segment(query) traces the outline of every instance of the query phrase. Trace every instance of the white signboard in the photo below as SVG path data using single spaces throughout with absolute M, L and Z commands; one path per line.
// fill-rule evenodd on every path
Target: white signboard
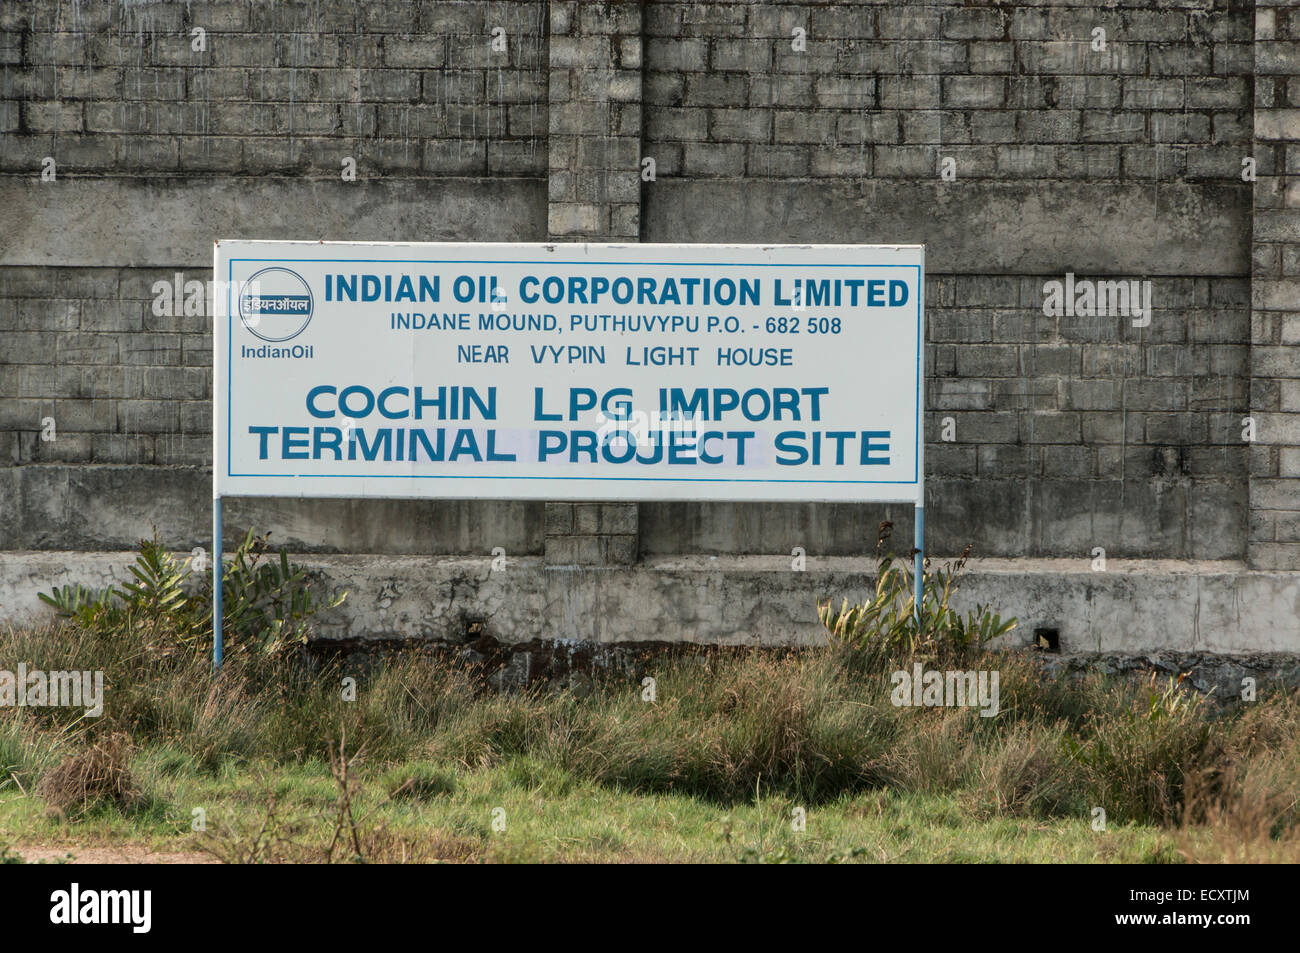
M 215 249 L 214 395 L 215 495 L 583 500 L 922 501 L 923 248 L 919 246 L 781 246 L 375 243 L 220 241 Z

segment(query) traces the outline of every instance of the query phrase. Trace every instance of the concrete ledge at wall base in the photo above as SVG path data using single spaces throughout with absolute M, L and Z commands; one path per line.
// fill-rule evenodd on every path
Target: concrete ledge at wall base
M 508 644 L 538 640 L 571 640 L 597 643 L 672 642 L 730 645 L 811 646 L 826 638 L 815 613 L 819 598 L 861 600 L 870 588 L 869 560 L 854 558 L 809 558 L 806 572 L 792 571 L 789 556 L 663 558 L 628 567 L 598 568 L 546 565 L 537 557 L 510 559 L 495 572 L 490 558 L 397 556 L 312 556 L 301 561 L 321 573 L 325 585 L 348 589 L 348 601 L 319 622 L 319 640 L 411 639 L 462 642 L 482 633 Z M 1110 561 L 1105 572 L 1094 572 L 1081 560 L 988 559 L 971 561 L 957 600 L 959 609 L 985 603 L 1020 623 L 1007 645 L 1030 645 L 1039 629 L 1056 631 L 1063 653 L 1141 653 L 1157 651 L 1229 653 L 1300 652 L 1300 573 L 1253 571 L 1236 562 Z M 99 588 L 125 579 L 135 553 L 0 552 L 0 624 L 51 618 L 36 594 L 67 583 Z

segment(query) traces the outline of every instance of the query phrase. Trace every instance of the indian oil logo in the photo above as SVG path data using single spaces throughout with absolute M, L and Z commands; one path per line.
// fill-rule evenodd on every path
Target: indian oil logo
M 313 298 L 307 283 L 300 275 L 286 268 L 272 267 L 257 272 L 242 284 L 238 298 L 238 310 L 242 323 L 254 335 L 268 342 L 278 343 L 292 339 L 305 330 L 311 319 L 313 311 Z

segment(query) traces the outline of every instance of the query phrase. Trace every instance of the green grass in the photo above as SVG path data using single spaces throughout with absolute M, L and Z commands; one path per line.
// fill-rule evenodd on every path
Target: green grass
M 1136 863 L 1177 861 L 1182 837 L 1178 832 L 1130 824 L 1095 833 L 1086 818 L 982 818 L 961 796 L 906 793 L 884 790 L 846 794 L 806 809 L 805 830 L 792 829 L 792 811 L 801 805 L 789 796 L 760 792 L 747 800 L 725 805 L 690 795 L 636 792 L 578 779 L 541 765 L 512 762 L 458 775 L 456 792 L 419 800 L 389 798 L 381 776 L 363 777 L 356 809 L 366 829 L 382 829 L 388 834 L 370 860 L 406 860 L 564 862 L 1117 862 Z M 322 852 L 332 834 L 337 788 L 327 764 L 311 763 L 290 767 L 256 763 L 210 775 L 178 773 L 167 765 L 174 752 L 159 748 L 142 751 L 131 761 L 134 774 L 168 808 L 165 814 L 124 815 L 111 809 L 71 825 L 47 814 L 39 802 L 8 789 L 0 795 L 0 842 L 72 850 L 93 846 L 136 845 L 155 851 L 195 852 L 210 847 L 220 853 L 242 836 L 246 839 L 264 823 L 270 798 L 276 796 L 283 827 L 299 825 L 294 848 L 268 850 L 260 860 L 301 859 Z M 193 807 L 207 811 L 207 834 L 190 832 Z M 505 809 L 505 830 L 492 830 L 495 808 Z
M 608 676 L 581 694 L 555 688 L 505 695 L 485 690 L 479 675 L 413 653 L 350 668 L 236 652 L 216 680 L 203 656 L 157 638 L 143 644 L 127 621 L 126 629 L 76 626 L 0 631 L 0 668 L 25 660 L 32 669 L 103 669 L 107 686 L 104 716 L 94 721 L 57 709 L 0 709 L 0 847 L 22 850 L 133 845 L 157 851 L 207 851 L 224 860 L 555 861 L 1177 862 L 1184 860 L 1296 860 L 1300 855 L 1300 704 L 1288 693 L 1266 691 L 1259 702 L 1212 708 L 1169 684 L 1146 687 L 1095 676 L 1079 681 L 1044 678 L 1037 666 L 1013 654 L 972 654 L 953 666 L 1001 672 L 1001 713 L 991 719 L 970 710 L 901 708 L 890 705 L 889 667 L 846 649 L 706 655 L 661 660 L 636 677 Z M 78 776 L 72 768 L 106 758 L 128 769 L 133 797 L 94 787 L 72 799 L 51 780 Z M 641 701 L 641 675 L 656 677 L 656 702 Z M 357 678 L 357 700 L 343 701 L 344 673 Z M 1097 806 L 1106 810 L 1106 830 L 1091 827 Z M 206 815 L 206 831 L 191 830 L 196 808 Z M 796 808 L 807 817 L 804 831 L 791 826 Z M 494 810 L 504 810 L 504 830 L 493 829 Z

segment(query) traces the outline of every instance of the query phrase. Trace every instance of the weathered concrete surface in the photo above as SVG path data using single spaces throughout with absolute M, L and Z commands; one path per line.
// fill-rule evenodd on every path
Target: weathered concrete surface
M 68 179 L 52 189 L 35 178 L 0 178 L 0 207 L 5 209 L 6 228 L 0 232 L 0 266 L 139 266 L 212 267 L 214 238 L 380 241 L 541 241 L 546 239 L 546 182 L 529 178 L 396 180 L 341 182 L 269 177 L 202 179 Z
M 1105 572 L 1093 572 L 1089 560 L 984 559 L 970 562 L 970 578 L 960 593 L 962 603 L 983 602 L 1021 620 L 1019 639 L 1032 639 L 1035 627 L 1058 628 L 1064 652 L 1141 652 L 1157 650 L 1231 652 L 1300 652 L 1300 573 L 1248 571 L 1237 561 L 1109 560 Z
M 0 549 L 99 550 L 130 548 L 156 528 L 160 538 L 179 548 L 211 547 L 211 476 L 208 468 L 144 466 L 34 467 L 0 468 Z M 234 545 L 249 526 L 272 534 L 272 541 L 295 552 L 350 552 L 422 554 L 487 553 L 500 546 L 512 555 L 541 554 L 543 542 L 544 504 L 502 501 L 454 501 L 263 499 L 229 499 L 225 506 L 226 545 Z
M 1050 274 L 1067 271 L 1108 273 L 1121 261 L 1125 273 L 1152 275 L 1243 275 L 1249 273 L 1251 223 L 1248 187 L 1162 182 L 1158 189 L 1142 184 L 1097 184 L 1074 182 L 963 182 L 958 188 L 940 182 L 771 180 L 751 179 L 685 180 L 663 179 L 645 190 L 643 200 L 644 240 L 660 242 L 818 242 L 927 244 L 927 273 Z M 726 210 L 724 214 L 700 214 L 701 209 Z
M 471 626 L 506 643 L 545 639 L 606 643 L 648 640 L 740 645 L 813 645 L 825 639 L 815 611 L 818 598 L 861 600 L 870 585 L 866 559 L 809 558 L 807 572 L 793 572 L 786 557 L 692 557 L 654 560 L 634 567 L 594 568 L 545 565 L 536 557 L 508 559 L 504 568 L 493 572 L 491 558 L 387 556 L 312 556 L 302 562 L 321 571 L 327 585 L 348 589 L 352 596 L 319 625 L 322 639 L 409 639 L 468 640 Z M 972 561 L 957 600 L 960 607 L 988 604 L 1021 622 L 1007 644 L 1029 645 L 1037 628 L 1057 628 L 1065 652 L 1300 652 L 1300 573 L 1248 571 L 1238 562 L 1110 561 L 1106 572 L 1093 572 L 1083 560 L 992 560 Z M 37 592 L 68 583 L 99 587 L 124 580 L 133 553 L 22 553 L 0 553 L 0 619 L 15 622 L 49 615 Z
M 928 547 L 937 552 L 958 552 L 971 542 L 981 554 L 1023 553 L 1035 557 L 1085 557 L 1096 545 L 1122 557 L 1153 558 L 1174 554 L 1201 559 L 1240 559 L 1244 550 L 1244 529 L 1239 519 L 1248 491 L 1244 483 L 1166 479 L 1133 472 L 1130 479 L 1095 479 L 969 478 L 930 474 L 926 479 Z M 641 503 L 641 552 L 649 557 L 681 554 L 684 540 L 697 552 L 709 555 L 781 553 L 798 546 L 817 556 L 850 556 L 872 549 L 881 520 L 894 522 L 896 535 L 910 533 L 911 505 L 834 504 Z
M 1134 473 L 1129 480 L 968 479 L 933 474 L 927 481 L 929 547 L 936 552 L 956 552 L 974 541 L 979 553 L 1085 558 L 1098 545 L 1117 557 L 1154 558 L 1171 553 L 1210 559 L 1241 558 L 1245 534 L 1239 518 L 1248 491 L 1244 483 L 1174 480 Z M 210 545 L 210 471 L 205 467 L 142 465 L 69 466 L 48 464 L 0 469 L 0 507 L 13 507 L 0 522 L 0 549 L 99 550 L 129 548 L 156 526 L 162 539 L 179 548 Z M 231 499 L 225 507 L 230 542 L 242 527 L 255 527 L 296 552 L 352 552 L 427 555 L 486 554 L 499 545 L 512 555 L 541 555 L 544 541 L 545 504 L 480 501 L 380 501 Z M 678 556 L 686 548 L 699 555 L 773 555 L 801 547 L 812 556 L 850 556 L 872 550 L 880 520 L 893 521 L 899 534 L 908 532 L 912 507 L 857 504 L 652 503 L 639 505 L 639 516 L 625 532 L 639 534 L 639 554 L 651 558 Z M 1123 498 L 1129 504 L 1118 509 L 1112 501 Z

